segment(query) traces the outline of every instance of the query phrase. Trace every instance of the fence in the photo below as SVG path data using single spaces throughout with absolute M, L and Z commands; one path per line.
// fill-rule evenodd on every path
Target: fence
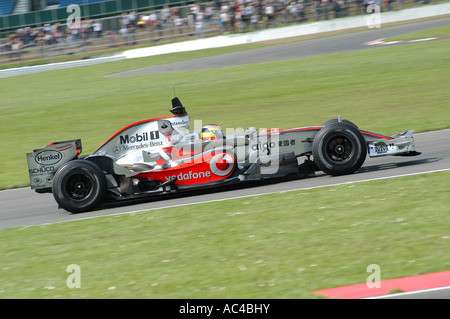
M 193 1 L 185 0 L 113 0 L 94 3 L 90 3 L 86 0 L 82 0 L 75 3 L 79 3 L 81 18 L 99 18 L 116 14 L 126 11 L 141 11 L 159 7 L 177 5 L 186 5 Z M 21 27 L 37 25 L 51 24 L 65 21 L 68 15 L 67 11 L 67 7 L 59 7 L 57 6 L 53 8 L 49 9 L 19 14 L 15 14 L 4 16 L 0 16 L 0 30 L 11 29 L 16 29 Z M 75 2 L 76 1 L 64 1 L 67 3 Z
M 186 38 L 201 37 L 226 33 L 244 32 L 290 24 L 326 19 L 335 19 L 347 16 L 366 13 L 366 5 L 362 1 L 346 3 L 340 0 L 334 0 L 326 5 L 319 3 L 299 3 L 283 5 L 264 5 L 259 2 L 251 3 L 234 8 L 227 4 L 219 6 L 212 2 L 199 4 L 171 6 L 166 6 L 160 9 L 140 12 L 136 13 L 132 12 L 124 13 L 110 17 L 95 19 L 84 19 L 78 27 L 70 28 L 61 23 L 34 28 L 22 28 L 12 33 L 6 34 L 0 42 L 0 63 L 8 63 L 41 59 L 52 60 L 70 58 L 74 56 L 81 57 L 118 50 L 125 47 L 147 46 L 156 43 L 181 40 Z M 399 3 L 404 6 L 420 4 L 413 0 L 395 0 L 384 3 L 383 10 L 390 10 L 398 8 Z

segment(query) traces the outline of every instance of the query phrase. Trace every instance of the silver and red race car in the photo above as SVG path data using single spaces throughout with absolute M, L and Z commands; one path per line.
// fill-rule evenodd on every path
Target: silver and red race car
M 289 129 L 226 129 L 226 135 L 218 125 L 208 125 L 191 131 L 189 117 L 180 100 L 176 96 L 172 101 L 172 115 L 145 120 L 129 125 L 116 133 L 91 155 L 80 157 L 82 147 L 80 139 L 53 143 L 27 154 L 31 188 L 39 192 L 52 192 L 59 207 L 74 213 L 89 211 L 107 202 L 159 195 L 181 191 L 219 186 L 296 175 L 300 177 L 312 175 L 319 170 L 331 175 L 351 174 L 360 168 L 368 155 L 372 157 L 388 155 L 410 156 L 421 154 L 415 150 L 413 130 L 392 136 L 388 136 L 360 129 L 353 123 L 340 117 L 328 121 L 318 126 Z

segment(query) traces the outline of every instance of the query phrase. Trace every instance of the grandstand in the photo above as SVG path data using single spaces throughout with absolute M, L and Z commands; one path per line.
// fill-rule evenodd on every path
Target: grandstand
M 255 14 L 254 21 L 239 18 L 224 24 L 221 16 L 229 14 L 215 9 L 216 1 L 205 2 L 199 1 L 202 8 L 196 9 L 206 12 L 209 8 L 209 15 L 201 15 L 204 20 L 198 24 L 194 19 L 195 0 L 38 0 L 40 5 L 31 8 L 27 11 L 23 11 L 23 6 L 32 4 L 26 0 L 0 0 L 1 12 L 14 12 L 0 17 L 0 63 L 67 56 L 83 55 L 101 52 L 122 46 L 147 45 L 158 41 L 162 42 L 194 37 L 204 37 L 209 35 L 233 32 L 244 32 L 282 25 L 340 18 L 345 16 L 365 14 L 366 9 L 362 2 L 351 1 L 341 10 L 333 13 L 317 10 L 311 1 L 306 0 L 304 6 L 297 5 L 297 10 L 292 11 L 287 7 L 279 11 L 272 20 L 266 19 L 263 12 Z M 73 3 L 80 5 L 81 23 L 74 29 L 66 26 L 69 13 L 66 8 Z M 416 0 L 402 0 L 403 5 L 419 5 Z
M 39 9 L 30 10 L 15 14 L 14 9 L 20 5 L 24 5 L 24 0 L 0 0 L 0 31 L 12 30 L 26 26 L 37 26 L 52 23 L 60 22 L 64 23 L 68 17 L 67 8 L 70 4 L 76 4 L 80 6 L 81 18 L 101 18 L 120 14 L 125 11 L 139 11 L 166 6 L 187 4 L 195 1 L 193 0 L 49 0 L 43 1 Z M 33 7 L 32 2 L 28 2 L 28 6 Z
M 72 4 L 81 5 L 79 6 L 83 5 L 95 3 L 111 1 L 112 0 L 47 0 L 46 2 L 47 6 L 54 5 L 59 5 L 59 7 L 66 7 Z
M 0 16 L 3 16 L 12 14 L 13 11 L 16 3 L 16 0 L 1 0 L 0 3 Z

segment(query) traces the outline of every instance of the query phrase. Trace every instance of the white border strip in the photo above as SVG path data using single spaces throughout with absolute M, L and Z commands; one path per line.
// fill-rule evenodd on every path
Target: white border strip
M 382 299 L 386 298 L 388 299 L 392 297 L 400 297 L 410 295 L 419 294 L 424 293 L 437 291 L 450 289 L 450 286 L 444 286 L 446 287 L 441 287 L 426 289 L 419 290 L 415 291 L 411 291 L 400 293 L 396 293 L 378 296 L 373 297 L 363 298 L 364 299 Z M 420 299 L 424 299 L 426 298 L 422 298 Z
M 118 214 L 136 213 L 144 211 L 161 210 L 159 209 L 173 208 L 201 204 L 215 202 L 219 202 L 229 200 L 240 199 L 267 195 L 280 193 L 286 193 L 295 191 L 299 191 L 316 189 L 328 187 L 332 187 L 373 181 L 384 180 L 412 176 L 428 174 L 442 172 L 450 171 L 450 167 L 445 169 L 442 169 L 430 171 L 411 173 L 391 176 L 375 178 L 363 180 L 355 181 L 344 182 L 333 184 L 322 185 L 309 187 L 292 189 L 280 191 L 274 191 L 256 194 L 252 194 L 219 199 L 204 201 L 193 203 L 180 204 L 163 207 L 153 208 L 141 210 L 119 213 Z M 106 214 L 102 216 L 107 216 Z

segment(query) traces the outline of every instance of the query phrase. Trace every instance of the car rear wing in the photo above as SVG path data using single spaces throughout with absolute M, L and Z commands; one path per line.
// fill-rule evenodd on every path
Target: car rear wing
M 53 177 L 57 170 L 65 163 L 79 156 L 82 150 L 81 139 L 51 143 L 42 149 L 37 149 L 32 152 L 27 154 L 28 171 L 30 179 L 31 188 L 37 190 L 41 189 L 42 190 L 52 188 Z

